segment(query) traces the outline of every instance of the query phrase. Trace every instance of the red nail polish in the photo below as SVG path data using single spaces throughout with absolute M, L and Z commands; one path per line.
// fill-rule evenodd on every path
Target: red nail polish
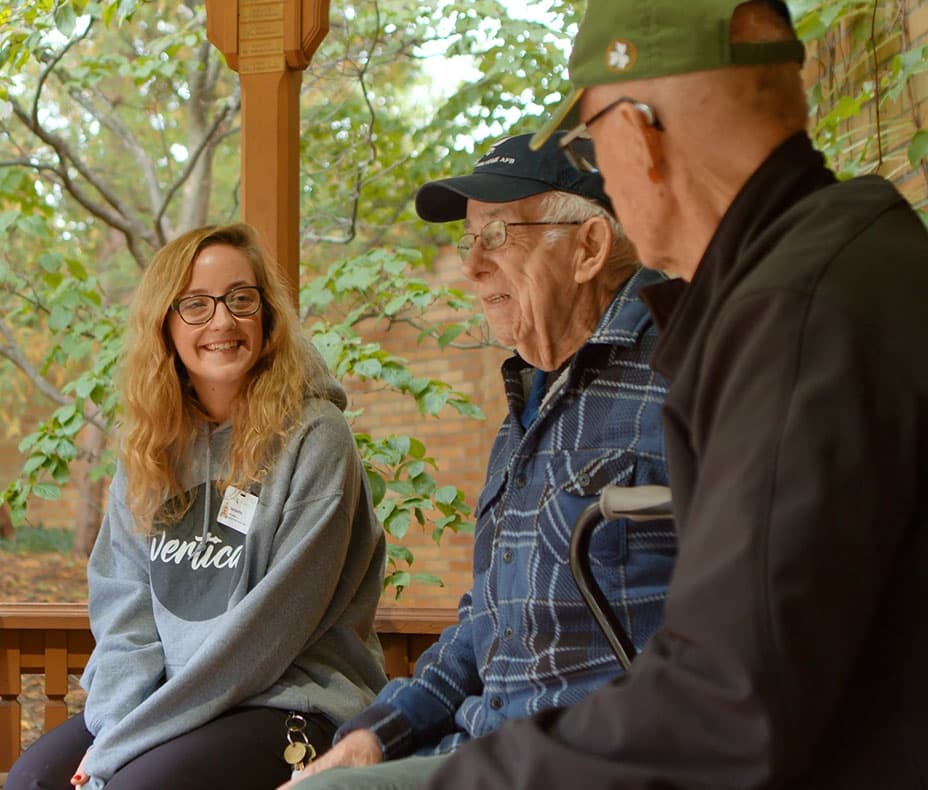
M 84 777 L 83 776 L 82 774 L 78 773 L 71 778 L 74 780 L 78 781 L 82 781 Z

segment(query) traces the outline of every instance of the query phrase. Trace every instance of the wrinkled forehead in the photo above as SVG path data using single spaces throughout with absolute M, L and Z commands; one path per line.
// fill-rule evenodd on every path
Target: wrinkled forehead
M 517 200 L 498 203 L 490 203 L 471 199 L 467 200 L 467 211 L 463 226 L 470 231 L 479 231 L 483 225 L 495 219 L 501 219 L 509 221 L 535 219 L 540 215 L 545 198 L 552 193 L 548 191 Z

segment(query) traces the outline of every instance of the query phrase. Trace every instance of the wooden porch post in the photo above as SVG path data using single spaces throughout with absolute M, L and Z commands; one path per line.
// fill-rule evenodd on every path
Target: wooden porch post
M 229 67 L 239 73 L 242 93 L 242 219 L 258 229 L 283 270 L 296 304 L 299 285 L 299 98 L 302 73 L 328 31 L 329 0 L 206 0 L 208 39 L 222 52 Z

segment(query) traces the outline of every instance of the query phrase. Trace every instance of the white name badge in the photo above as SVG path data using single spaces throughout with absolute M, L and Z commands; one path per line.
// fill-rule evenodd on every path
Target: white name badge
M 247 534 L 253 520 L 259 497 L 232 486 L 227 486 L 217 518 L 218 522 L 243 534 Z

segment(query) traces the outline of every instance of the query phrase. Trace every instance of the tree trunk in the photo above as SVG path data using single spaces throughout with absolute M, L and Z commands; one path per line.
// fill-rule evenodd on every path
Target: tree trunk
M 8 508 L 4 505 L 0 507 L 0 537 L 8 540 L 13 538 L 14 534 L 14 530 L 10 514 Z
M 80 460 L 72 466 L 72 474 L 78 490 L 78 502 L 76 516 L 73 551 L 77 556 L 88 557 L 99 531 L 103 508 L 104 478 L 93 479 L 90 473 L 99 460 L 105 446 L 105 436 L 95 425 L 88 423 L 82 430 L 79 445 L 81 449 Z

